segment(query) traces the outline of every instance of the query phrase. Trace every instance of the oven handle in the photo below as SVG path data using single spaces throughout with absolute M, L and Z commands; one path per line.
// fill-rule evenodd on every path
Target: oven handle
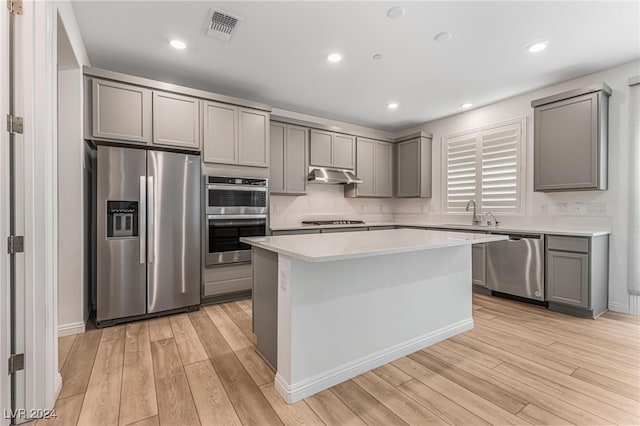
M 265 219 L 266 221 L 267 215 L 265 214 L 251 214 L 249 215 L 207 215 L 207 219 L 211 220 L 230 219 L 238 220 L 251 219 Z
M 239 191 L 262 192 L 267 192 L 268 188 L 263 186 L 259 187 L 255 186 L 244 186 L 222 185 L 208 184 L 207 187 L 208 190 L 220 190 Z

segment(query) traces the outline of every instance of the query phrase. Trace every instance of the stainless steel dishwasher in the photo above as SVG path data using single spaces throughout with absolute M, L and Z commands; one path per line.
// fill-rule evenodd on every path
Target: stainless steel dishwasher
M 544 234 L 527 234 L 513 233 L 509 234 L 496 232 L 490 232 L 494 234 L 508 235 L 509 240 L 487 243 L 487 286 L 492 291 L 540 301 L 545 301 L 544 286 Z

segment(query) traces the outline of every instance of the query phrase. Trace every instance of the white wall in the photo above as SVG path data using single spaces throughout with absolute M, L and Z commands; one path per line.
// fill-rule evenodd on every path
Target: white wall
M 632 142 L 630 112 L 630 90 L 627 79 L 640 73 L 640 60 L 566 82 L 534 91 L 480 108 L 424 124 L 415 128 L 406 130 L 403 134 L 414 132 L 419 130 L 433 133 L 433 198 L 429 200 L 397 200 L 395 206 L 396 218 L 400 220 L 415 219 L 455 222 L 471 220 L 466 216 L 452 215 L 442 215 L 441 164 L 441 136 L 454 132 L 520 117 L 527 116 L 527 132 L 525 164 L 526 181 L 525 202 L 525 214 L 521 216 L 504 216 L 498 219 L 504 224 L 555 224 L 576 227 L 610 227 L 612 231 L 610 242 L 610 286 L 609 309 L 629 313 L 629 295 L 627 289 L 629 189 L 628 178 L 630 167 L 629 150 Z M 609 105 L 609 189 L 605 191 L 583 191 L 551 193 L 533 192 L 533 110 L 530 105 L 531 100 L 605 81 L 613 90 Z M 602 203 L 607 208 L 605 212 L 578 216 L 571 213 L 575 203 Z M 556 203 L 568 203 L 568 214 L 556 212 Z
M 57 2 L 58 18 L 58 117 L 58 248 L 59 252 L 58 265 L 58 325 L 59 335 L 63 335 L 83 332 L 89 309 L 87 301 L 88 277 L 85 261 L 84 190 L 84 169 L 83 110 L 82 65 L 90 65 L 70 1 Z

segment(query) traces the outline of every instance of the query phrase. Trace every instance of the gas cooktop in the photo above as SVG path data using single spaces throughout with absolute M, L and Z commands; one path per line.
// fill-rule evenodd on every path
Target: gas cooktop
M 307 225 L 315 225 L 319 226 L 324 225 L 362 225 L 366 223 L 361 220 L 317 220 L 315 221 L 302 221 L 302 224 Z

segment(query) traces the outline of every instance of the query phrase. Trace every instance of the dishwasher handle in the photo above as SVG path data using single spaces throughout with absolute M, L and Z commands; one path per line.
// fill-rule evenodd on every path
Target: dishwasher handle
M 519 241 L 523 239 L 534 239 L 538 240 L 542 239 L 543 235 L 537 234 L 511 234 L 495 232 L 491 232 L 491 234 L 502 235 L 508 236 L 509 240 L 512 241 Z

